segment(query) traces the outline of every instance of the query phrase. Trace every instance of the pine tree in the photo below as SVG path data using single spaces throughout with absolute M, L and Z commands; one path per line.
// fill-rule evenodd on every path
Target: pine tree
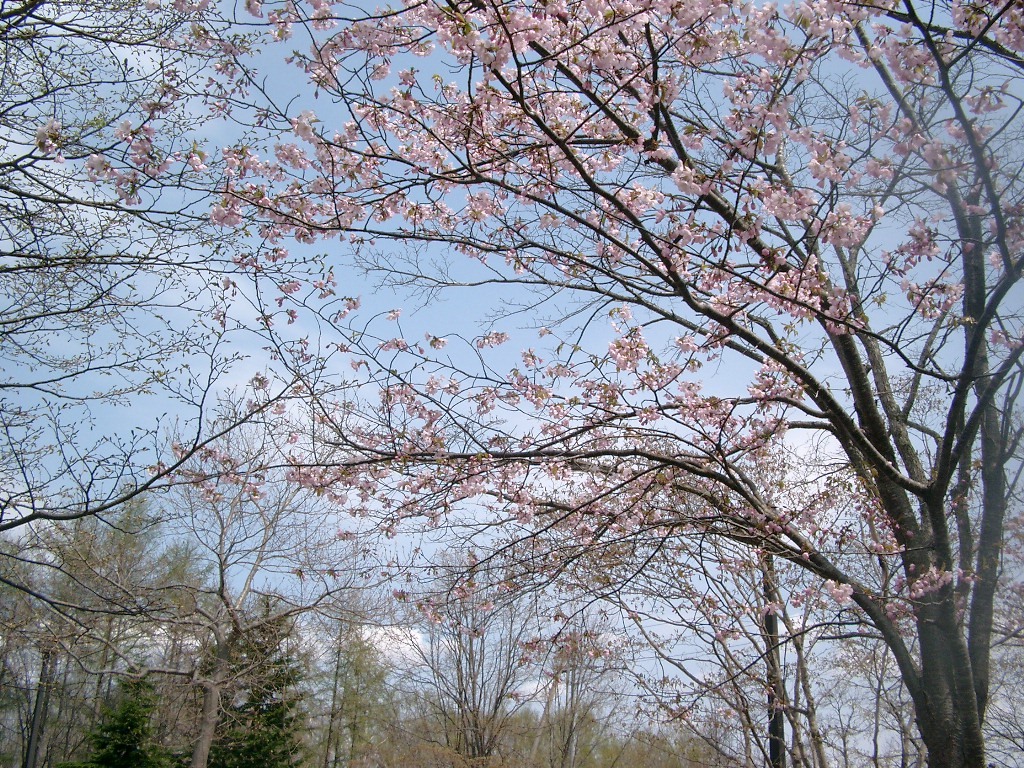
M 152 685 L 145 680 L 129 680 L 122 685 L 118 704 L 108 711 L 89 737 L 93 751 L 91 757 L 83 762 L 62 764 L 59 768 L 167 768 L 169 761 L 168 755 L 154 740 L 151 719 L 158 704 Z
M 289 652 L 287 643 L 290 627 L 280 620 L 262 625 L 246 638 L 236 662 L 238 668 L 248 670 L 247 682 L 234 704 L 225 711 L 223 722 L 226 727 L 216 740 L 210 752 L 209 768 L 287 768 L 299 763 L 303 749 L 300 714 L 301 697 L 296 688 L 301 677 L 300 665 Z

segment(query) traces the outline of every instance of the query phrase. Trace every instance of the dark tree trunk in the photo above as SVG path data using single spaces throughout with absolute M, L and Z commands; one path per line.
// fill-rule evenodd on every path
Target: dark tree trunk
M 772 557 L 768 554 L 763 572 L 763 588 L 765 604 L 764 626 L 767 674 L 766 680 L 768 711 L 768 736 L 769 768 L 785 768 L 786 761 L 785 740 L 785 716 L 784 707 L 785 695 L 783 686 L 779 642 L 778 616 L 769 607 L 777 602 Z
M 29 738 L 24 761 L 24 768 L 37 768 L 45 734 L 45 730 L 49 701 L 49 695 L 53 680 L 53 651 L 45 647 L 41 652 L 41 664 L 32 717 L 29 732 Z

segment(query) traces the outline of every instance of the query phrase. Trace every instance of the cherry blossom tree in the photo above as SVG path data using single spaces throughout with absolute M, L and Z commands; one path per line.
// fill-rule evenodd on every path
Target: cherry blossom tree
M 378 9 L 321 1 L 255 5 L 308 80 L 311 99 L 256 104 L 253 138 L 232 150 L 237 166 L 217 216 L 258 221 L 268 239 L 341 240 L 332 253 L 426 299 L 460 296 L 451 327 L 414 327 L 415 315 L 350 324 L 355 295 L 319 308 L 321 325 L 339 330 L 333 360 L 349 357 L 350 375 L 381 394 L 361 421 L 351 419 L 354 401 L 322 394 L 319 419 L 329 437 L 318 455 L 294 455 L 295 477 L 368 514 L 454 525 L 463 510 L 475 525 L 502 524 L 504 543 L 517 538 L 523 577 L 558 578 L 594 550 L 629 558 L 631 536 L 725 542 L 748 555 L 707 567 L 776 565 L 800 569 L 862 629 L 880 639 L 897 667 L 931 766 L 984 766 L 995 592 L 1013 576 L 999 570 L 1005 530 L 1021 513 L 1010 503 L 1020 430 L 1022 218 L 1020 162 L 1024 17 L 1018 3 L 963 0 L 808 0 L 788 4 L 655 0 L 422 0 Z M 466 317 L 474 305 L 486 306 L 486 327 L 468 339 Z M 536 330 L 516 361 L 501 344 Z M 777 594 L 788 606 L 808 595 Z

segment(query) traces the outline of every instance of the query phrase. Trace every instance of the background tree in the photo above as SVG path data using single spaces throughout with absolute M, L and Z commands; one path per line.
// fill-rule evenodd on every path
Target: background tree
M 302 763 L 305 731 L 302 719 L 300 690 L 301 666 L 295 657 L 296 649 L 288 617 L 264 622 L 253 628 L 242 641 L 231 662 L 236 669 L 233 703 L 225 707 L 220 732 L 213 743 L 208 763 L 213 768 L 284 768 Z M 269 602 L 263 611 L 268 618 L 272 614 Z
M 499 764 L 510 733 L 516 728 L 515 714 L 531 699 L 530 678 L 535 669 L 530 662 L 529 643 L 537 635 L 537 614 L 528 600 L 499 602 L 502 598 L 496 591 L 468 588 L 453 580 L 451 563 L 437 574 L 430 590 L 416 602 L 424 620 L 414 624 L 418 638 L 411 643 L 417 662 L 407 674 L 407 695 L 413 695 L 426 718 L 425 740 L 443 746 L 439 763 L 459 768 Z
M 161 747 L 154 743 L 151 719 L 157 704 L 152 686 L 144 680 L 129 680 L 121 686 L 118 703 L 105 713 L 104 718 L 90 735 L 92 754 L 86 762 L 60 764 L 65 768 L 163 768 L 169 764 L 168 757 Z
M 171 533 L 190 543 L 195 561 L 203 567 L 205 578 L 191 589 L 189 605 L 172 617 L 184 635 L 186 649 L 179 658 L 179 668 L 165 670 L 191 679 L 201 693 L 191 745 L 192 768 L 206 768 L 211 750 L 224 727 L 223 718 L 237 698 L 243 707 L 250 703 L 261 713 L 275 690 L 262 691 L 258 681 L 286 674 L 277 651 L 288 633 L 280 634 L 300 616 L 319 609 L 343 605 L 342 594 L 370 584 L 359 552 L 340 535 L 317 493 L 288 482 L 279 447 L 287 442 L 290 433 L 277 431 L 288 424 L 283 419 L 252 424 L 234 431 L 197 453 L 176 475 L 178 484 L 161 498 L 159 507 Z M 291 708 L 283 707 L 266 716 L 289 719 Z M 295 687 L 282 678 L 281 684 L 292 691 Z M 253 727 L 263 728 L 267 723 L 253 721 Z
M 621 712 L 626 700 L 616 683 L 625 661 L 620 633 L 607 622 L 584 613 L 566 618 L 557 628 L 553 638 L 545 642 L 533 641 L 532 647 L 546 656 L 542 665 L 544 686 L 537 696 L 544 703 L 536 725 L 532 730 L 533 742 L 530 751 L 530 764 L 562 768 L 578 768 L 592 764 L 600 750 L 623 733 Z
M 327 768 L 347 768 L 377 759 L 382 747 L 395 746 L 403 740 L 398 734 L 400 717 L 396 711 L 397 703 L 394 699 L 395 679 L 401 673 L 394 669 L 381 645 L 380 638 L 386 638 L 390 627 L 385 623 L 380 627 L 354 622 L 351 617 L 339 618 L 328 616 L 312 616 L 308 630 L 312 636 L 331 640 L 318 644 L 322 651 L 318 666 L 320 680 L 310 697 L 310 705 L 320 704 L 320 717 L 313 720 L 314 737 L 320 736 L 317 754 L 310 761 L 311 765 Z
M 38 523 L 20 528 L 18 537 L 9 536 L 6 563 L 15 569 L 4 603 L 11 612 L 3 651 L 4 691 L 19 703 L 10 712 L 8 743 L 19 751 L 29 750 L 28 742 L 35 742 L 40 766 L 82 756 L 105 708 L 114 705 L 115 680 L 153 663 L 161 644 L 157 638 L 185 584 L 196 576 L 184 554 L 166 542 L 165 531 L 140 499 L 135 499 L 107 518 L 89 517 L 62 524 Z

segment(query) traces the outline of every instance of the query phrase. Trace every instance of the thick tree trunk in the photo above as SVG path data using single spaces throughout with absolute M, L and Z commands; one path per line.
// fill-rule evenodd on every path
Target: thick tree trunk
M 928 752 L 929 768 L 985 768 L 984 743 L 970 660 L 961 629 L 957 625 L 952 584 L 936 592 L 934 598 L 920 608 L 917 622 L 921 654 L 920 688 L 914 696 L 918 727 Z
M 994 602 L 999 580 L 999 572 L 1002 561 L 1003 540 L 1009 492 L 1005 466 L 1010 454 L 1002 427 L 1003 419 L 996 404 L 991 402 L 985 409 L 980 428 L 982 503 L 983 512 L 976 545 L 975 583 L 971 601 L 968 628 L 969 651 L 978 712 L 983 721 L 988 702 L 990 670 L 990 658 L 995 607 Z M 987 360 L 983 370 L 988 371 Z

